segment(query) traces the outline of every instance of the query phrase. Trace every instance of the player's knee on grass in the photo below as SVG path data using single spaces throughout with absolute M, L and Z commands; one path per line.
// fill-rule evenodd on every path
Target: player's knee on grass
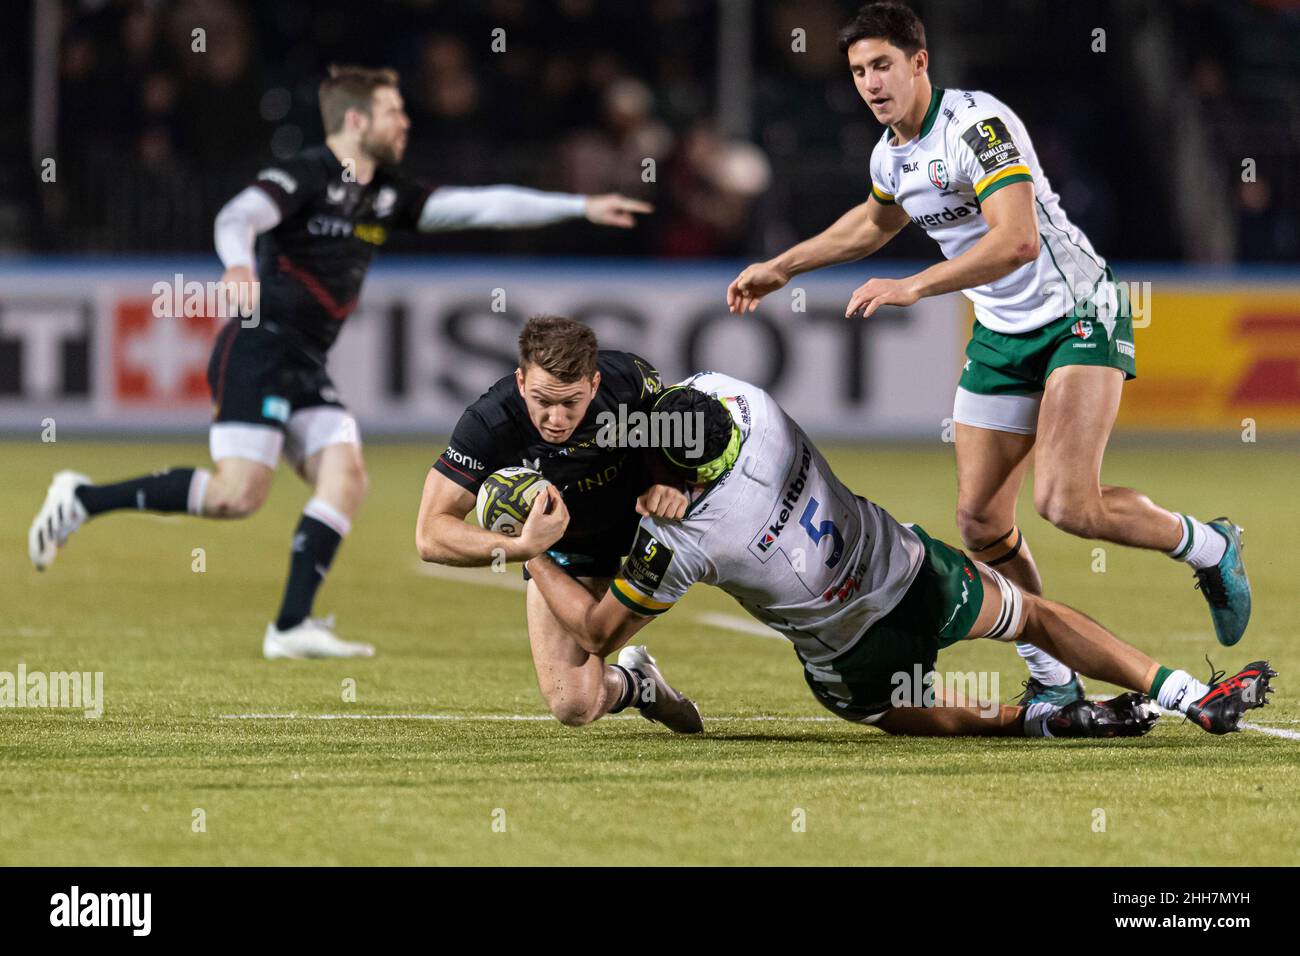
M 597 687 L 590 693 L 582 689 L 570 686 L 563 689 L 557 688 L 545 694 L 549 710 L 554 718 L 566 727 L 580 727 L 590 724 L 600 717 L 604 711 L 601 698 L 602 689 Z

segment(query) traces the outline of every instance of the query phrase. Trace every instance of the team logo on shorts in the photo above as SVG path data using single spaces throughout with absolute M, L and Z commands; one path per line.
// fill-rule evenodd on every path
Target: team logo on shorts
M 928 177 L 930 182 L 939 189 L 945 189 L 949 184 L 949 180 L 945 163 L 941 158 L 930 161 L 928 168 Z
M 1093 329 L 1093 324 L 1087 320 L 1078 320 L 1071 328 L 1071 332 L 1078 337 L 1086 340 L 1092 335 Z
M 265 396 L 262 407 L 262 417 L 287 423 L 290 413 L 290 404 L 286 398 L 275 396 Z

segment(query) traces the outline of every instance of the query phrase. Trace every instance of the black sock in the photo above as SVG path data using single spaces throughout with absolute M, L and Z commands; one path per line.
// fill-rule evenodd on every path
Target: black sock
M 637 691 L 643 678 L 638 671 L 631 670 L 618 664 L 613 664 L 614 668 L 622 674 L 625 686 L 618 702 L 607 713 L 614 714 L 621 712 L 629 706 L 633 706 L 639 709 L 643 704 Z
M 146 510 L 158 512 L 187 512 L 189 493 L 195 469 L 191 468 L 177 468 L 108 485 L 84 485 L 77 488 L 75 493 L 89 515 L 122 509 Z
M 294 534 L 289 575 L 283 601 L 276 624 L 277 628 L 283 631 L 295 626 L 307 618 L 311 611 L 316 592 L 331 564 L 342 538 L 338 532 L 321 521 L 304 513 Z

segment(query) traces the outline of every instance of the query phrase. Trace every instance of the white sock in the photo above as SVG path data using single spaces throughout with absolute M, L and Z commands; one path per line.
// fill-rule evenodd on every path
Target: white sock
M 211 478 L 211 471 L 201 468 L 196 468 L 193 472 L 187 496 L 187 510 L 189 514 L 199 516 L 203 514 L 204 500 L 207 488 Z
M 1068 683 L 1073 675 L 1071 669 L 1040 648 L 1027 642 L 1017 641 L 1016 646 L 1017 652 L 1025 661 L 1031 676 L 1046 686 L 1058 686 Z
M 1046 726 L 1046 721 L 1061 709 L 1059 705 L 1043 702 L 1029 704 L 1024 715 L 1024 734 L 1028 737 L 1052 737 Z
M 1185 671 L 1177 669 L 1169 675 L 1158 690 L 1156 700 L 1162 708 L 1186 713 L 1188 705 L 1199 699 L 1209 692 L 1209 686 L 1197 680 Z
M 1174 513 L 1180 520 L 1182 527 L 1182 534 L 1178 547 L 1167 553 L 1172 557 L 1187 564 L 1198 570 L 1218 564 L 1226 551 L 1227 540 L 1223 534 L 1206 524 L 1190 516 Z

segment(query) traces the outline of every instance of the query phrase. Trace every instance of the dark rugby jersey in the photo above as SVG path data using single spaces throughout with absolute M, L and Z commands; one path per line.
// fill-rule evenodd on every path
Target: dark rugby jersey
M 658 455 L 646 449 L 600 447 L 596 442 L 604 411 L 618 416 L 620 404 L 628 415 L 637 410 L 648 412 L 661 387 L 660 375 L 648 362 L 629 352 L 601 349 L 598 353 L 599 387 L 581 423 L 567 441 L 560 445 L 547 443 L 533 425 L 513 374 L 503 377 L 465 411 L 456 426 L 449 445 L 433 466 L 437 471 L 474 494 L 485 478 L 501 468 L 524 465 L 537 469 L 563 493 L 571 524 L 554 550 L 582 553 L 625 553 L 636 528 L 635 498 L 653 483 Z
M 391 229 L 414 229 L 431 188 L 386 167 L 378 167 L 372 180 L 364 185 L 344 180 L 344 167 L 326 145 L 307 149 L 291 159 L 267 167 L 258 174 L 253 184 L 267 193 L 281 210 L 281 223 L 257 238 L 257 271 L 261 286 L 261 315 L 267 321 L 293 331 L 306 344 L 324 351 L 334 343 L 344 319 L 353 310 L 374 251 L 384 244 Z

